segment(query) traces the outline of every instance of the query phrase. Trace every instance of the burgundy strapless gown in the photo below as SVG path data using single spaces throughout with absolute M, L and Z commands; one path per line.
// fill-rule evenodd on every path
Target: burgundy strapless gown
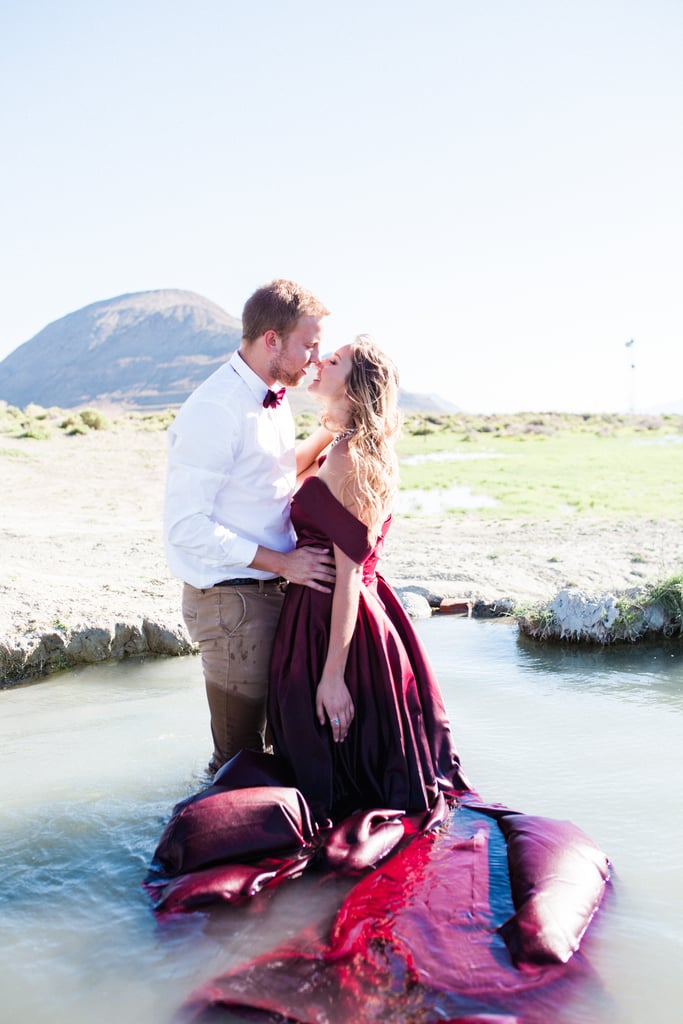
M 377 544 L 370 546 L 366 526 L 338 502 L 323 481 L 315 477 L 307 479 L 293 499 L 291 514 L 299 545 L 336 546 L 363 568 L 358 616 L 344 676 L 356 711 L 346 740 L 336 745 L 328 722 L 321 727 L 315 712 L 315 695 L 328 651 L 332 596 L 301 585 L 289 584 L 273 649 L 269 697 L 268 718 L 275 751 L 289 762 L 297 785 L 320 823 L 330 816 L 335 821 L 358 809 L 382 807 L 418 811 L 429 809 L 440 791 L 448 794 L 472 789 L 461 770 L 439 686 L 424 648 L 394 591 L 376 570 L 390 521 L 386 522 Z
M 575 954 L 603 896 L 609 877 L 609 861 L 586 834 L 569 822 L 528 816 L 499 805 L 484 805 L 462 774 L 439 688 L 421 643 L 393 591 L 375 571 L 383 539 L 371 549 L 364 526 L 336 501 L 323 482 L 311 477 L 294 498 L 292 516 L 301 544 L 336 544 L 363 567 L 364 579 L 346 677 L 357 712 L 345 743 L 334 744 L 328 724 L 320 727 L 315 714 L 315 694 L 327 651 L 332 597 L 301 586 L 289 586 L 273 654 L 269 720 L 279 758 L 244 750 L 223 767 L 209 788 L 177 804 L 161 838 L 145 885 L 159 915 L 209 910 L 212 904 L 239 904 L 311 868 L 359 877 L 335 915 L 329 934 L 312 926 L 263 955 L 233 967 L 194 992 L 184 1007 L 184 1020 L 215 1021 L 223 1008 L 252 1020 L 328 1024 L 389 1021 L 522 1021 L 537 1024 L 556 1019 L 556 1006 L 565 1006 L 574 986 L 586 979 L 589 963 Z M 461 794 L 449 807 L 443 794 Z

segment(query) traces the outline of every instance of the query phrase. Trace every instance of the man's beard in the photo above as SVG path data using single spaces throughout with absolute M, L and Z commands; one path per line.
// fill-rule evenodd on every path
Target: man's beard
M 305 369 L 300 370 L 295 374 L 287 370 L 281 359 L 277 358 L 270 365 L 269 369 L 272 377 L 286 387 L 297 387 L 305 378 Z

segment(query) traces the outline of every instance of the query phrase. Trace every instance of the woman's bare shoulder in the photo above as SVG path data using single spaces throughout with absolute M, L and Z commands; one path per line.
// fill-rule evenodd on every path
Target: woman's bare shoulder
M 357 503 L 357 483 L 353 463 L 348 451 L 347 443 L 343 441 L 331 448 L 325 461 L 319 472 L 319 476 L 325 483 L 334 495 L 344 506 L 353 511 Z

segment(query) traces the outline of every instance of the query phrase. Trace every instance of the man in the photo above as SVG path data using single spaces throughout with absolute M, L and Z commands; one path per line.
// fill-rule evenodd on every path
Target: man
M 182 611 L 190 636 L 200 647 L 214 746 L 209 771 L 213 772 L 243 748 L 264 750 L 268 672 L 272 644 L 287 580 L 328 592 L 334 579 L 334 556 L 329 550 L 309 547 L 297 549 L 288 511 L 297 476 L 311 466 L 332 436 L 322 427 L 295 449 L 294 423 L 284 391 L 272 392 L 276 384 L 296 387 L 305 379 L 307 367 L 318 362 L 323 319 L 329 312 L 315 296 L 292 281 L 278 280 L 257 290 L 244 306 L 240 349 L 186 399 L 168 433 L 168 470 L 165 509 L 165 537 L 169 570 L 184 581 Z

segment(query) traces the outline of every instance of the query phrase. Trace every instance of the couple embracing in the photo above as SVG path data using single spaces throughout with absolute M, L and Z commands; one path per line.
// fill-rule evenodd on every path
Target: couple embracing
M 398 376 L 392 361 L 363 335 L 324 358 L 319 351 L 327 308 L 310 292 L 291 281 L 277 280 L 257 290 L 244 305 L 241 347 L 184 404 L 169 431 L 165 534 L 169 570 L 183 581 L 183 614 L 190 636 L 200 647 L 214 746 L 209 770 L 215 772 L 243 749 L 263 751 L 270 747 L 284 760 L 320 826 L 364 808 L 387 807 L 418 811 L 431 807 L 439 793 L 467 790 L 439 688 L 425 651 L 393 590 L 377 571 L 397 486 Z M 297 445 L 285 388 L 299 386 L 313 367 L 309 390 L 321 405 L 320 428 Z

